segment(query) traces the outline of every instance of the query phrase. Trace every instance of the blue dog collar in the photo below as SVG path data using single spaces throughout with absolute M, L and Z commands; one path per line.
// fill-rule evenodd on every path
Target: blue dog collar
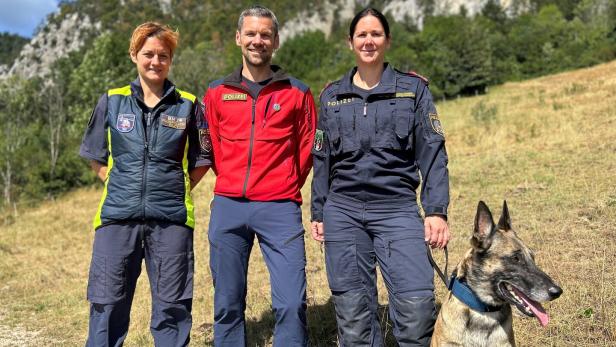
M 491 306 L 486 304 L 479 299 L 469 286 L 459 280 L 454 273 L 451 277 L 449 284 L 449 289 L 455 297 L 459 299 L 463 303 L 473 310 L 479 312 L 495 312 L 500 310 L 502 306 Z

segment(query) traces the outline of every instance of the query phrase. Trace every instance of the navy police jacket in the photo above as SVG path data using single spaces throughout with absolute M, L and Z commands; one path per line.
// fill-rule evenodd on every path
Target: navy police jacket
M 154 108 L 148 110 L 143 101 L 143 93 L 138 79 L 127 86 L 110 90 L 100 98 L 88 125 L 80 150 L 80 156 L 107 164 L 107 177 L 102 197 L 94 221 L 94 228 L 116 222 L 135 220 L 154 220 L 181 224 L 194 228 L 193 204 L 190 193 L 189 171 L 198 166 L 211 165 L 211 149 L 202 110 L 192 94 L 179 90 L 169 81 L 165 82 L 163 97 Z
M 399 72 L 386 63 L 379 85 L 371 90 L 362 90 L 353 85 L 352 80 L 356 67 L 348 72 L 342 79 L 327 86 L 320 96 L 320 113 L 312 151 L 313 155 L 313 174 L 311 212 L 313 221 L 322 221 L 324 204 L 329 194 L 341 195 L 350 199 L 366 202 L 370 201 L 404 199 L 414 203 L 416 199 L 416 190 L 421 182 L 421 203 L 426 215 L 446 215 L 449 201 L 449 182 L 444 134 L 426 80 L 416 75 Z

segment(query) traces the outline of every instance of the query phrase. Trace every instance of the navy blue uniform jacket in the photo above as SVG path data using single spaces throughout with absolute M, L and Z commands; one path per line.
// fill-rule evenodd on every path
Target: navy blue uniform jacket
M 444 133 L 426 81 L 416 75 L 399 72 L 386 63 L 380 82 L 374 89 L 363 92 L 351 84 L 356 68 L 348 72 L 342 79 L 327 86 L 321 94 L 319 119 L 312 151 L 314 159 L 311 212 L 313 221 L 322 221 L 323 207 L 329 193 L 339 194 L 354 200 L 369 202 L 381 200 L 406 199 L 415 202 L 417 189 L 421 181 L 421 203 L 426 215 L 441 215 L 446 217 L 449 200 L 449 182 Z

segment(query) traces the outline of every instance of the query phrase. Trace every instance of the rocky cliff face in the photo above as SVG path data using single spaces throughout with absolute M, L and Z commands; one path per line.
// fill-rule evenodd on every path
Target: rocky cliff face
M 303 11 L 294 18 L 286 22 L 280 30 L 281 43 L 288 39 L 308 31 L 320 30 L 328 36 L 335 21 L 344 21 L 352 19 L 357 9 L 367 6 L 367 0 L 333 0 L 323 4 L 323 6 L 312 11 Z M 398 22 L 410 20 L 420 28 L 422 27 L 424 15 L 424 7 L 421 0 L 391 0 L 386 2 L 382 10 L 388 17 Z M 458 14 L 463 6 L 469 15 L 474 15 L 482 9 L 488 0 L 434 0 L 433 14 L 437 15 Z M 499 0 L 502 7 L 512 15 L 515 10 L 513 4 L 514 0 Z
M 100 24 L 83 14 L 72 13 L 66 15 L 56 24 L 47 24 L 22 50 L 17 60 L 10 66 L 0 65 L 0 78 L 4 78 L 10 75 L 17 75 L 27 78 L 47 75 L 53 62 L 82 47 L 87 37 L 100 31 Z M 335 22 L 343 22 L 352 18 L 356 10 L 367 5 L 367 0 L 331 0 L 325 2 L 309 11 L 302 11 L 293 18 L 285 22 L 280 31 L 281 44 L 288 39 L 309 31 L 319 30 L 329 35 Z M 391 0 L 385 2 L 383 12 L 395 21 L 403 21 L 410 20 L 421 28 L 425 11 L 421 0 Z M 460 12 L 461 5 L 465 7 L 469 16 L 478 13 L 488 0 L 434 0 L 433 14 L 451 14 Z M 158 4 L 165 13 L 170 13 L 173 9 L 173 2 L 169 0 L 158 0 Z M 499 0 L 502 6 L 507 9 L 511 7 L 513 0 Z
M 0 67 L 0 77 L 4 77 L 15 74 L 25 78 L 30 78 L 36 76 L 43 76 L 49 73 L 51 65 L 58 59 L 63 57 L 73 51 L 77 50 L 83 46 L 86 36 L 91 34 L 96 31 L 100 30 L 100 25 L 93 23 L 89 17 L 77 13 L 73 13 L 66 16 L 57 24 L 48 24 L 34 36 L 30 42 L 24 46 L 19 56 L 10 68 L 5 67 L 3 73 Z

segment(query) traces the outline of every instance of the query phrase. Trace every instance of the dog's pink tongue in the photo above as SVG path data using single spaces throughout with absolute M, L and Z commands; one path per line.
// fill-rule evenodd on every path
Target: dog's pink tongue
M 513 289 L 518 297 L 528 306 L 539 321 L 540 325 L 545 328 L 549 322 L 549 317 L 547 313 L 540 303 L 532 300 L 518 290 L 514 287 Z

